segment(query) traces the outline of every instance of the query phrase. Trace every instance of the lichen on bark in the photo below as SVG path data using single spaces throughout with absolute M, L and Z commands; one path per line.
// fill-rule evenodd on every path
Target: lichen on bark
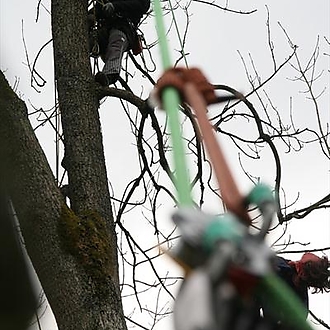
M 110 239 L 105 221 L 95 210 L 87 210 L 78 216 L 67 206 L 63 204 L 59 224 L 59 231 L 63 246 L 66 251 L 75 257 L 79 265 L 84 269 L 86 273 L 94 283 L 99 296 L 107 296 L 109 289 L 109 281 L 112 281 L 112 276 L 113 270 L 111 266 L 110 256 L 111 254 Z

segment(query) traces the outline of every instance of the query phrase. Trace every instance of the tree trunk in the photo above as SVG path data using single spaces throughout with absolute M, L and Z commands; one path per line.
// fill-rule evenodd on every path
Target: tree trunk
M 98 109 L 98 102 L 91 74 L 88 55 L 86 22 L 87 0 L 53 0 L 52 5 L 52 18 L 55 70 L 65 144 L 65 163 L 68 170 L 71 210 L 66 206 L 44 154 L 35 136 L 28 119 L 26 105 L 14 94 L 1 72 L 0 79 L 0 157 L 7 182 L 7 189 L 18 215 L 27 250 L 53 311 L 60 330 L 92 330 L 100 329 L 115 330 L 126 329 L 119 289 L 117 251 L 116 237 L 108 187 Z

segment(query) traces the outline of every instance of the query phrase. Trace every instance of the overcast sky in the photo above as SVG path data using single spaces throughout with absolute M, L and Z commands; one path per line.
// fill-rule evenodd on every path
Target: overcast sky
M 329 55 L 330 25 L 329 21 L 330 5 L 328 0 L 310 1 L 304 0 L 282 1 L 216 1 L 215 3 L 223 6 L 227 3 L 229 8 L 245 11 L 258 10 L 250 15 L 240 15 L 223 11 L 198 3 L 193 3 L 190 7 L 190 24 L 185 49 L 189 65 L 199 67 L 212 83 L 229 85 L 245 93 L 251 90 L 240 57 L 240 53 L 248 61 L 250 53 L 262 79 L 266 79 L 272 72 L 272 62 L 267 41 L 267 15 L 266 4 L 269 10 L 272 37 L 274 44 L 275 54 L 279 64 L 290 55 L 292 51 L 278 22 L 283 26 L 298 49 L 299 55 L 304 64 L 313 52 L 318 39 L 320 48 L 317 69 L 322 75 L 315 85 L 316 94 L 327 88 L 319 101 L 323 121 L 330 123 L 329 113 Z M 50 16 L 50 1 L 42 1 L 38 22 L 36 23 L 38 0 L 0 0 L 0 66 L 12 86 L 18 81 L 17 91 L 32 112 L 30 103 L 46 109 L 53 106 L 55 97 L 53 81 L 53 64 L 51 43 L 46 47 L 38 63 L 38 68 L 48 81 L 41 94 L 31 88 L 26 53 L 32 63 L 40 48 L 51 39 Z M 307 206 L 329 193 L 330 171 L 329 161 L 313 148 L 306 147 L 303 153 L 285 157 L 283 165 L 283 186 L 287 192 L 288 204 L 292 203 L 300 192 L 300 198 L 296 207 Z M 272 100 L 281 113 L 289 113 L 290 97 L 293 97 L 295 119 L 303 126 L 314 125 L 315 115 L 311 102 L 302 91 L 306 88 L 301 84 L 292 82 L 296 72 L 288 65 L 268 87 Z M 135 152 L 131 142 L 125 140 L 125 129 L 130 129 L 124 114 L 116 112 L 116 120 L 107 120 L 109 113 L 105 108 L 106 103 L 100 112 L 103 123 L 103 132 L 107 156 L 115 154 L 117 159 L 111 159 L 110 178 L 119 191 L 125 187 L 126 182 L 117 182 L 116 178 L 121 176 L 122 167 L 131 160 L 131 153 Z M 318 211 L 304 220 L 297 220 L 289 226 L 292 241 L 308 242 L 311 249 L 329 246 L 330 238 L 330 222 L 329 211 Z M 310 308 L 329 325 L 330 323 L 330 294 L 310 295 Z M 40 130 L 37 134 L 53 167 L 55 162 L 54 134 L 50 131 Z M 249 189 L 250 183 L 241 175 L 236 156 L 230 157 L 231 165 L 243 191 Z M 154 22 L 151 17 L 142 28 L 149 43 L 155 40 L 155 31 Z M 262 180 L 271 183 L 274 178 L 266 163 L 260 163 L 257 169 Z M 173 33 L 169 38 L 173 62 L 178 56 L 179 45 L 177 36 Z M 57 329 L 48 313 L 42 319 L 42 330 L 50 330 Z M 181 34 L 184 31 L 186 17 L 178 12 L 176 17 Z M 142 92 L 143 81 L 137 77 L 133 87 L 136 93 Z M 171 329 L 170 322 L 164 321 L 155 326 L 155 330 Z M 157 72 L 161 72 L 158 49 L 152 48 L 158 67 Z M 231 144 L 224 144 L 225 151 L 230 156 Z M 285 257 L 296 259 L 301 255 L 292 254 Z M 143 90 L 145 97 L 151 90 Z M 124 142 L 113 145 L 114 140 Z M 329 250 L 324 253 L 330 258 Z M 316 325 L 314 329 L 324 329 Z M 23 35 L 27 49 L 24 48 Z M 125 148 L 125 153 L 120 152 Z

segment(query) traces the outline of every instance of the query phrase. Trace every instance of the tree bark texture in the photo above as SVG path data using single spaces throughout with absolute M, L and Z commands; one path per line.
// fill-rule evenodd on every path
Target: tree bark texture
M 94 81 L 91 74 L 88 47 L 87 14 L 87 1 L 75 0 L 52 0 L 52 27 L 54 54 L 55 71 L 64 138 L 65 152 L 64 162 L 68 172 L 69 186 L 71 207 L 78 216 L 88 212 L 96 212 L 104 219 L 110 235 L 111 253 L 109 257 L 111 264 L 111 275 L 115 284 L 119 289 L 118 280 L 118 268 L 116 236 L 110 199 L 99 115 L 98 110 L 99 104 Z
M 27 250 L 53 311 L 60 330 L 94 330 L 98 329 L 117 330 L 126 329 L 119 289 L 117 251 L 116 237 L 108 187 L 100 123 L 98 112 L 98 101 L 90 69 L 87 41 L 87 1 L 75 0 L 53 0 L 52 5 L 52 19 L 55 71 L 65 144 L 65 163 L 68 171 L 71 209 L 66 206 L 44 154 L 29 122 L 25 105 L 10 88 L 3 74 L 0 75 L 0 152 L 1 168 L 6 179 L 6 187 L 17 213 Z

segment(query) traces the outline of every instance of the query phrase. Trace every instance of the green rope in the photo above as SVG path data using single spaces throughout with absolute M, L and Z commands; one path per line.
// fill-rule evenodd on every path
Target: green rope
M 312 328 L 305 319 L 304 307 L 299 299 L 292 291 L 288 286 L 288 285 L 275 275 L 269 275 L 262 278 L 261 285 L 259 289 L 262 296 L 266 296 L 267 300 L 269 299 L 272 306 L 271 306 L 274 311 L 275 312 L 280 310 L 285 312 L 285 320 L 293 329 L 306 330 L 312 330 Z
M 164 107 L 168 115 L 169 124 L 173 146 L 173 154 L 175 170 L 174 181 L 177 190 L 179 206 L 188 206 L 192 205 L 192 199 L 190 194 L 191 190 L 185 159 L 185 152 L 182 141 L 179 120 L 179 112 L 180 98 L 177 90 L 171 87 L 167 87 L 164 91 L 162 96 Z M 154 10 L 155 14 L 157 31 L 158 35 L 162 62 L 164 71 L 172 67 L 168 48 L 163 20 L 162 11 L 159 0 L 154 0 Z
M 178 115 L 180 100 L 178 92 L 173 87 L 167 87 L 163 93 L 163 103 L 168 115 L 172 141 L 173 145 L 174 163 L 176 170 L 174 180 L 178 195 L 178 202 L 180 206 L 192 206 L 192 201 L 190 191 L 191 191 L 187 169 L 185 161 L 185 153 L 180 132 L 179 117 Z M 262 291 L 271 301 L 276 306 L 283 306 L 290 323 L 298 329 L 305 330 L 313 330 L 306 321 L 303 315 L 303 308 L 300 302 L 276 276 L 269 275 L 263 278 L 261 282 Z M 160 0 L 154 0 L 154 9 L 162 62 L 164 70 L 171 68 L 171 63 L 170 56 L 168 51 L 165 30 L 162 15 L 162 10 L 160 4 Z

